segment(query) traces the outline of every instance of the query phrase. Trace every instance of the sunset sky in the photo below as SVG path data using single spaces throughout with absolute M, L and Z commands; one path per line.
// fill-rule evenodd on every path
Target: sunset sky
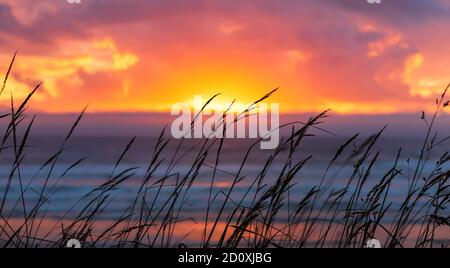
M 65 0 L 0 0 L 0 68 L 1 80 L 15 50 L 19 52 L 6 90 L 0 97 L 0 106 L 8 106 L 11 89 L 15 98 L 21 99 L 39 82 L 45 83 L 32 102 L 32 110 L 52 113 L 77 112 L 90 102 L 90 112 L 123 112 L 168 111 L 173 104 L 191 100 L 195 94 L 202 94 L 205 98 L 219 92 L 224 94 L 218 101 L 225 103 L 236 97 L 241 103 L 255 100 L 274 88 L 281 87 L 271 102 L 279 102 L 282 112 L 315 112 L 330 108 L 337 113 L 366 114 L 407 113 L 431 108 L 435 98 L 450 81 L 450 2 L 445 0 L 382 0 L 381 4 L 369 4 L 364 0 L 287 0 L 283 1 L 267 0 L 251 1 L 187 0 L 81 0 L 81 4 L 70 4 Z

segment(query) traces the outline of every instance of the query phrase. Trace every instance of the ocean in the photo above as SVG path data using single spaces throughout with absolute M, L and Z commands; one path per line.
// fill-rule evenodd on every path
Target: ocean
M 135 201 L 140 186 L 145 177 L 147 168 L 153 156 L 157 138 L 144 136 L 138 137 L 116 167 L 114 167 L 131 137 L 75 136 L 70 139 L 54 165 L 43 166 L 57 151 L 63 140 L 62 136 L 36 136 L 30 138 L 26 148 L 26 152 L 19 169 L 14 170 L 14 175 L 8 189 L 8 180 L 13 162 L 11 147 L 3 150 L 0 160 L 0 191 L 4 198 L 3 216 L 19 224 L 24 216 L 24 209 L 29 212 L 42 196 L 40 192 L 44 189 L 46 201 L 37 214 L 44 219 L 41 228 L 52 231 L 58 223 L 74 220 L 86 205 L 90 198 L 82 198 L 111 178 L 125 170 L 132 169 L 130 177 L 112 189 L 108 194 L 108 203 L 96 217 L 96 221 L 106 224 L 118 219 Z M 205 220 L 208 200 L 214 197 L 209 213 L 209 218 L 214 219 L 238 171 L 242 168 L 239 174 L 240 180 L 238 184 L 234 185 L 222 219 L 235 208 L 236 203 L 242 200 L 241 206 L 250 206 L 252 202 L 251 196 L 255 194 L 255 189 L 247 190 L 263 168 L 266 160 L 273 151 L 269 150 L 260 150 L 258 146 L 250 153 L 246 162 L 241 166 L 248 149 L 255 140 L 241 139 L 225 140 L 211 192 L 211 182 L 216 155 L 214 149 L 206 158 L 183 201 L 177 204 L 182 207 L 178 215 L 181 222 L 178 226 L 179 236 L 190 233 L 186 239 L 194 244 L 200 240 L 200 234 L 195 232 L 202 229 L 202 222 Z M 329 163 L 339 148 L 349 137 L 306 137 L 293 157 L 295 162 L 311 157 L 295 176 L 277 220 L 281 222 L 287 220 L 289 210 L 295 207 L 298 202 L 325 178 L 324 184 L 329 191 L 345 188 L 354 168 L 357 158 L 347 159 L 366 138 L 358 138 L 329 169 L 324 178 Z M 402 172 L 393 180 L 389 193 L 389 202 L 392 203 L 384 218 L 387 224 L 393 223 L 397 212 L 406 196 L 410 177 L 413 172 L 423 140 L 416 138 L 399 138 L 389 137 L 380 139 L 373 149 L 372 156 L 380 152 L 360 196 L 365 197 L 373 185 L 379 182 L 392 167 L 399 149 L 403 148 L 396 168 Z M 155 195 L 154 208 L 162 208 L 173 193 L 176 182 L 189 172 L 199 147 L 203 140 L 184 140 L 176 157 L 172 159 L 180 140 L 171 140 L 161 155 L 163 160 L 150 178 L 149 186 L 167 175 L 167 183 L 160 189 L 156 187 L 148 187 L 147 194 L 150 201 Z M 272 185 L 283 171 L 283 164 L 288 152 L 282 152 L 269 168 L 263 184 L 266 190 Z M 423 167 L 423 175 L 432 172 L 436 161 L 431 160 Z M 430 159 L 438 159 L 444 148 L 439 148 L 430 155 Z M 357 185 L 351 184 L 347 191 L 352 192 L 357 191 Z M 80 159 L 85 159 L 74 167 L 66 170 Z M 340 206 L 345 207 L 347 201 L 345 198 Z M 367 170 L 366 164 L 360 172 Z

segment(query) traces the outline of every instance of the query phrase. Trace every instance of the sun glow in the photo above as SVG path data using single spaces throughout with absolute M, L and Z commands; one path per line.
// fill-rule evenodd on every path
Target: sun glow
M 448 59 L 450 51 L 445 34 L 448 30 L 448 22 L 440 20 L 432 24 L 428 21 L 416 27 L 406 27 L 361 13 L 356 17 L 347 12 L 335 12 L 340 5 L 329 5 L 322 1 L 306 1 L 301 5 L 290 6 L 287 10 L 296 16 L 279 12 L 280 3 L 258 6 L 244 5 L 241 11 L 226 8 L 225 1 L 212 1 L 198 9 L 186 8 L 191 5 L 170 6 L 149 0 L 126 8 L 137 17 L 123 16 L 121 4 L 114 8 L 102 2 L 110 12 L 99 12 L 95 5 L 83 5 L 78 8 L 66 4 L 56 5 L 44 0 L 35 5 L 25 4 L 24 0 L 0 0 L 4 6 L 2 17 L 7 23 L 0 31 L 0 75 L 5 75 L 15 49 L 18 54 L 4 94 L 0 96 L 0 109 L 8 109 L 10 93 L 20 102 L 39 82 L 44 83 L 32 100 L 31 110 L 49 113 L 76 113 L 89 102 L 89 112 L 168 112 L 173 104 L 191 100 L 196 95 L 202 95 L 205 101 L 216 94 L 221 93 L 206 109 L 215 110 L 233 103 L 231 111 L 238 112 L 247 108 L 244 104 L 250 104 L 275 88 L 281 88 L 266 101 L 280 104 L 280 113 L 318 112 L 328 109 L 341 113 L 400 113 L 427 110 L 449 82 Z M 160 10 L 161 16 L 148 16 L 147 11 Z M 321 10 L 324 20 L 317 21 L 317 10 Z

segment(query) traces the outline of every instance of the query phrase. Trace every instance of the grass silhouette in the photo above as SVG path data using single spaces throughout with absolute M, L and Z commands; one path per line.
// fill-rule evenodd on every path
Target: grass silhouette
M 384 247 L 450 247 L 450 234 L 444 240 L 436 237 L 440 228 L 450 228 L 449 203 L 450 199 L 448 162 L 450 157 L 446 151 L 436 160 L 431 153 L 437 148 L 445 148 L 446 139 L 439 140 L 435 128 L 437 116 L 449 104 L 446 99 L 447 87 L 436 102 L 436 109 L 429 119 L 423 114 L 427 129 L 417 160 L 408 173 L 399 168 L 399 159 L 404 156 L 401 147 L 392 159 L 391 167 L 371 185 L 367 182 L 381 154 L 375 148 L 385 128 L 360 142 L 358 133 L 330 153 L 330 161 L 315 185 L 297 200 L 291 198 L 292 185 L 301 185 L 297 175 L 309 162 L 313 156 L 299 157 L 298 153 L 305 138 L 312 136 L 311 130 L 324 131 L 320 126 L 327 117 L 328 110 L 310 118 L 305 122 L 294 122 L 280 126 L 289 130 L 290 134 L 282 138 L 278 147 L 269 154 L 256 176 L 249 178 L 245 173 L 245 167 L 259 140 L 250 145 L 237 169 L 232 173 L 220 169 L 223 154 L 224 138 L 200 139 L 194 146 L 184 149 L 185 138 L 174 140 L 165 136 L 165 129 L 162 130 L 137 190 L 137 194 L 117 218 L 100 227 L 101 216 L 114 201 L 114 192 L 132 178 L 136 178 L 138 166 L 121 169 L 121 164 L 134 145 L 136 137 L 131 138 L 114 164 L 110 174 L 103 182 L 79 198 L 67 212 L 54 220 L 51 228 L 42 228 L 48 216 L 48 204 L 67 174 L 86 159 L 81 157 L 59 174 L 54 169 L 85 114 L 86 108 L 79 114 L 56 151 L 43 164 L 27 184 L 23 181 L 21 171 L 35 117 L 27 114 L 28 103 L 40 86 L 34 88 L 20 105 L 15 105 L 11 95 L 10 112 L 0 115 L 0 120 L 7 122 L 1 143 L 0 155 L 12 154 L 13 158 L 8 177 L 0 179 L 5 181 L 0 204 L 0 247 L 64 247 L 69 239 L 76 238 L 82 241 L 83 247 L 147 247 L 264 248 L 331 247 L 354 248 L 363 247 L 368 239 L 379 238 Z M 185 218 L 181 216 L 188 207 L 193 184 L 198 180 L 200 169 L 212 169 L 204 214 L 200 217 Z M 392 209 L 391 190 L 392 182 L 401 175 L 406 177 L 408 188 L 399 208 Z M 333 167 L 352 163 L 352 172 L 341 188 L 333 184 L 335 177 L 331 172 Z M 223 131 L 240 120 L 244 120 L 255 106 L 271 96 L 274 90 L 253 103 L 232 122 L 225 121 L 227 110 L 217 125 L 224 125 Z M 195 244 L 185 242 L 186 236 L 177 236 L 187 223 L 201 227 Z M 225 188 L 216 189 L 215 181 L 218 173 L 230 176 L 230 184 Z M 181 161 L 189 161 L 190 168 L 182 173 L 174 171 Z M 6 75 L 0 94 L 4 94 L 8 78 L 16 56 L 15 54 Z M 34 191 L 39 198 L 28 201 L 24 193 Z M 10 192 L 12 184 L 19 185 L 20 194 Z M 7 206 L 7 198 L 17 198 L 14 207 Z M 425 164 L 434 164 L 432 171 L 425 175 Z M 177 144 L 174 152 L 167 152 L 168 143 Z M 234 193 L 239 186 L 244 192 L 236 199 Z M 34 181 L 40 181 L 43 187 L 33 188 Z M 275 167 L 280 168 L 275 177 L 270 171 Z M 215 99 L 215 95 L 204 104 L 203 109 Z M 208 156 L 215 160 L 212 165 L 206 161 Z M 17 217 L 21 214 L 19 224 L 12 223 Z M 388 214 L 393 215 L 392 220 L 386 220 Z

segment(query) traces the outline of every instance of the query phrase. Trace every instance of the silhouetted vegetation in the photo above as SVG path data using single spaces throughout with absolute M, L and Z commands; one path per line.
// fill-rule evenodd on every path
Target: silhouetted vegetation
M 435 127 L 437 116 L 448 104 L 446 97 L 448 87 L 436 101 L 436 111 L 429 117 L 423 114 L 427 132 L 417 156 L 410 156 L 410 170 L 401 170 L 398 165 L 401 158 L 405 159 L 401 147 L 392 158 L 391 166 L 380 178 L 371 178 L 377 183 L 368 183 L 380 154 L 375 148 L 385 128 L 362 141 L 357 133 L 330 154 L 329 164 L 312 188 L 298 200 L 293 200 L 290 191 L 294 184 L 302 185 L 299 174 L 313 156 L 300 157 L 297 153 L 306 139 L 313 135 L 311 131 L 325 131 L 320 127 L 328 112 L 321 113 L 302 123 L 297 122 L 280 126 L 290 130 L 289 135 L 282 138 L 278 147 L 271 152 L 255 177 L 249 178 L 245 173 L 245 166 L 259 141 L 255 141 L 243 156 L 239 168 L 232 173 L 220 169 L 223 153 L 224 138 L 203 139 L 187 150 L 182 146 L 186 139 L 172 140 L 162 130 L 140 183 L 136 195 L 115 220 L 108 222 L 108 226 L 97 226 L 101 216 L 114 201 L 114 192 L 130 179 L 136 177 L 136 166 L 122 170 L 120 165 L 131 149 L 137 138 L 131 138 L 113 164 L 110 176 L 102 183 L 83 196 L 63 215 L 53 220 L 51 228 L 42 229 L 48 215 L 48 203 L 68 173 L 86 159 L 81 157 L 60 174 L 55 171 L 55 167 L 84 116 L 86 107 L 68 130 L 57 151 L 52 154 L 30 181 L 25 182 L 21 175 L 22 163 L 26 155 L 35 117 L 27 114 L 28 102 L 39 88 L 38 84 L 21 103 L 16 106 L 11 95 L 10 112 L 1 115 L 0 120 L 8 121 L 1 141 L 0 154 L 12 154 L 14 159 L 7 177 L 1 178 L 5 183 L 0 200 L 0 247 L 65 247 L 67 239 L 76 238 L 82 241 L 84 247 L 244 247 L 255 248 L 278 247 L 363 247 L 368 239 L 376 237 L 387 247 L 450 247 L 450 219 L 448 207 L 450 199 L 448 162 L 450 158 L 447 152 L 434 160 L 431 153 L 436 148 L 445 148 L 447 139 L 439 139 Z M 192 187 L 198 178 L 201 169 L 211 169 L 209 192 L 204 215 L 200 217 L 184 218 L 180 216 L 188 206 Z M 391 185 L 400 176 L 407 181 L 408 188 L 399 208 L 392 208 Z M 175 234 L 183 223 L 194 223 L 202 228 L 196 242 L 190 243 Z M 352 174 L 347 178 L 343 188 L 332 183 L 336 178 L 330 169 L 352 163 Z M 225 128 L 249 116 L 249 112 L 259 103 L 270 97 L 274 90 L 254 103 L 233 122 L 219 121 Z M 230 184 L 225 188 L 216 189 L 215 182 L 218 173 L 230 176 Z M 181 160 L 191 163 L 189 169 L 182 173 L 173 171 Z M 6 206 L 6 200 L 12 196 L 17 199 L 14 207 Z M 233 194 L 237 187 L 246 187 L 237 200 Z M 14 59 L 7 72 L 1 92 L 5 94 L 5 88 Z M 444 240 L 435 237 L 442 228 L 448 234 Z M 176 143 L 177 150 L 167 153 L 168 143 Z M 38 199 L 27 200 L 25 193 L 33 191 Z M 12 184 L 19 185 L 20 194 L 10 192 Z M 425 174 L 425 165 L 433 165 L 432 171 Z M 280 170 L 275 177 L 271 171 L 275 165 Z M 213 164 L 206 163 L 207 156 L 215 160 Z M 204 108 L 215 99 L 215 95 L 205 104 Z M 35 181 L 41 181 L 38 188 L 33 187 Z M 385 220 L 389 213 L 392 219 Z

